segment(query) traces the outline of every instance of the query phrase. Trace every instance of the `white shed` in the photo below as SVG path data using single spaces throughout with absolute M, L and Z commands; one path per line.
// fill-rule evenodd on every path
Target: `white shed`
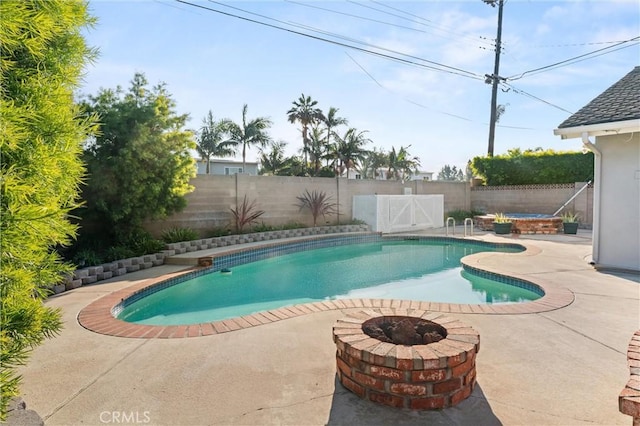
M 563 139 L 581 138 L 584 146 L 595 153 L 594 178 L 593 247 L 592 257 L 596 268 L 640 271 L 640 67 L 635 67 L 632 71 L 558 126 L 553 132 Z

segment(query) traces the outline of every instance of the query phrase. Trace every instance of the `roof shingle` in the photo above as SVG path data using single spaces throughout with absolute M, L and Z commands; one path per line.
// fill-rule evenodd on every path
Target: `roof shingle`
M 581 109 L 559 125 L 558 128 L 568 128 L 606 123 L 610 123 L 636 119 L 640 119 L 640 66 L 636 66 L 633 70 L 594 99 Z

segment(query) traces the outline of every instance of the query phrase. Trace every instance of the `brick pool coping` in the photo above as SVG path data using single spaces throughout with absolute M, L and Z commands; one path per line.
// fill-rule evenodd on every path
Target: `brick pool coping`
M 196 324 L 163 326 L 135 324 L 119 320 L 112 315 L 112 309 L 121 302 L 146 287 L 204 268 L 200 267 L 191 267 L 184 270 L 143 281 L 113 292 L 91 303 L 79 312 L 77 319 L 81 326 L 96 333 L 112 336 L 131 338 L 182 338 L 214 335 L 258 326 L 313 313 L 354 308 L 375 308 L 388 309 L 398 315 L 405 315 L 415 311 L 429 311 L 447 313 L 466 314 L 514 315 L 546 312 L 565 307 L 574 302 L 574 294 L 569 290 L 525 279 L 541 288 L 546 295 L 534 301 L 521 303 L 500 305 L 480 304 L 460 304 L 392 299 L 344 299 L 328 300 L 284 307 L 229 319 Z M 469 261 L 489 255 L 504 255 L 505 253 L 483 252 L 464 257 L 461 263 L 471 266 Z M 507 254 L 531 256 L 541 252 L 536 247 L 528 246 L 525 252 Z M 477 265 L 472 265 L 476 269 L 485 270 Z
M 630 372 L 630 377 L 625 387 L 621 392 L 619 396 L 619 412 L 633 417 L 633 426 L 640 425 L 640 329 L 634 333 L 628 346 L 627 357 L 627 361 Z

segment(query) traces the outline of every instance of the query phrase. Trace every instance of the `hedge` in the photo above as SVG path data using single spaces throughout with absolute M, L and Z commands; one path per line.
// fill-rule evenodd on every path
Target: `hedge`
M 508 154 L 491 157 L 475 157 L 470 164 L 474 175 L 483 178 L 486 185 L 491 186 L 537 184 L 551 184 L 585 182 L 593 179 L 594 171 L 594 157 L 592 151 L 585 154 L 578 152 L 527 151 L 523 153 L 518 150 L 512 150 Z

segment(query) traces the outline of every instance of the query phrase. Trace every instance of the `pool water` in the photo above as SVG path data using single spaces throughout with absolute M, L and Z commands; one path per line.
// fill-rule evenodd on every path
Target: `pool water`
M 151 294 L 125 307 L 117 318 L 125 321 L 151 325 L 177 325 L 216 321 L 297 304 L 344 298 L 396 299 L 468 304 L 515 303 L 538 299 L 540 295 L 530 290 L 480 277 L 462 269 L 460 259 L 470 254 L 485 251 L 517 252 L 522 250 L 513 248 L 501 248 L 461 242 L 399 240 L 345 245 L 298 252 L 266 259 L 233 267 L 230 274 L 215 272 L 199 276 Z
M 462 269 L 460 259 L 469 254 L 484 251 L 518 252 L 513 248 L 498 248 L 460 242 L 404 241 L 380 241 L 371 243 L 353 244 L 298 252 L 232 267 L 231 273 L 212 272 L 177 284 L 149 295 L 125 307 L 117 318 L 130 322 L 152 325 L 177 325 L 216 321 L 296 304 L 344 298 L 397 299 L 469 304 L 514 303 L 535 300 L 541 296 L 537 293 L 512 285 L 477 276 Z

